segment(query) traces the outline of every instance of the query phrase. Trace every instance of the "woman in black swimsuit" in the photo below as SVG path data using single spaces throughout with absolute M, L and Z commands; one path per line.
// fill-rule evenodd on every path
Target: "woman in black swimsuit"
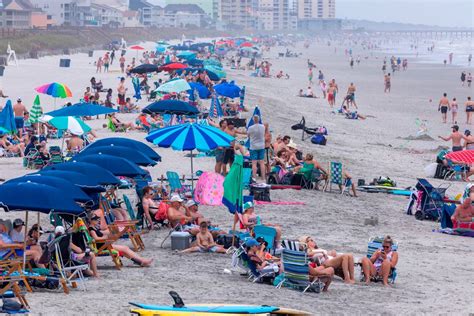
M 96 227 L 100 227 L 100 217 L 94 215 L 90 220 L 89 227 L 88 229 L 91 236 L 96 242 L 96 246 L 99 248 L 103 246 L 108 237 L 108 233 L 100 230 L 100 229 Z M 128 246 L 122 245 L 117 245 L 113 244 L 113 249 L 119 251 L 120 255 L 128 258 L 136 264 L 145 267 L 149 267 L 154 259 L 147 259 L 140 256 L 129 248 Z

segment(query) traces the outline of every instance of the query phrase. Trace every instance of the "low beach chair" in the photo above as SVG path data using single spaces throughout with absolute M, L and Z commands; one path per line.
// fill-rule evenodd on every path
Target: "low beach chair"
M 273 284 L 273 280 L 274 280 L 277 273 L 272 267 L 258 271 L 255 263 L 251 261 L 244 247 L 245 247 L 243 243 L 238 250 L 234 254 L 235 258 L 233 258 L 233 265 L 237 266 L 245 271 L 245 275 L 247 275 L 249 280 L 255 283 L 264 283 Z
M 382 246 L 384 238 L 383 236 L 376 236 L 378 237 L 373 237 L 369 239 L 368 243 L 367 256 L 370 259 L 375 252 L 380 249 L 382 249 Z M 389 283 L 394 284 L 395 280 L 397 276 L 397 270 L 396 268 L 392 268 L 388 279 Z M 372 283 L 373 282 L 377 282 L 382 281 L 382 276 L 375 276 L 371 278 Z M 394 241 L 392 245 L 392 251 L 397 251 L 398 249 L 398 242 Z M 361 282 L 365 280 L 364 274 L 363 273 L 361 269 Z
M 275 244 L 275 240 L 277 232 L 275 228 L 267 226 L 261 225 L 256 225 L 253 229 L 253 231 L 255 239 L 261 237 L 266 241 L 267 245 L 266 250 L 267 248 L 268 252 L 272 252 L 275 254 L 276 245 Z
M 327 181 L 323 190 L 325 192 L 329 190 L 330 193 L 332 190 L 332 185 L 334 184 L 338 186 L 341 195 L 345 193 L 350 186 L 350 185 L 347 184 L 347 181 L 344 181 L 343 174 L 343 168 L 342 163 L 338 162 L 330 162 L 329 167 L 329 171 L 330 173 Z M 351 179 L 346 179 L 349 180 Z
M 283 286 L 289 287 L 300 290 L 304 293 L 308 291 L 319 293 L 322 290 L 323 286 L 318 277 L 311 280 L 312 278 L 309 273 L 309 259 L 306 252 L 302 251 L 297 251 L 286 249 L 284 249 L 282 253 L 282 262 L 284 275 L 282 281 L 277 285 L 277 289 Z
M 61 150 L 59 146 L 51 146 L 49 150 L 50 158 L 49 163 L 51 164 L 55 164 L 64 162 L 63 156 Z
M 0 299 L 9 299 L 16 298 L 22 306 L 24 308 L 30 308 L 24 294 L 21 289 L 19 282 L 16 278 L 6 277 L 0 277 Z M 29 311 L 23 310 L 18 313 L 24 313 Z

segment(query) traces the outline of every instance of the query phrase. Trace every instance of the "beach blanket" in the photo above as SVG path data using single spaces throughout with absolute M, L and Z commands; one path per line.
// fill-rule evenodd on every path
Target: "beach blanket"
M 224 178 L 222 175 L 212 172 L 204 172 L 200 176 L 195 189 L 194 194 L 194 200 L 198 203 L 202 205 L 206 205 L 217 206 L 222 205 L 222 199 L 224 192 L 223 181 L 224 183 Z
M 257 205 L 305 205 L 305 203 L 303 202 L 282 201 L 274 201 L 270 202 L 266 201 L 260 201 L 256 200 L 255 203 Z

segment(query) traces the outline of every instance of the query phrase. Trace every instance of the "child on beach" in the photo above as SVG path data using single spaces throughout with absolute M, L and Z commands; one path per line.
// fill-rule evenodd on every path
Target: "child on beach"
M 200 230 L 196 237 L 196 246 L 186 249 L 181 251 L 181 253 L 185 253 L 198 252 L 204 253 L 208 252 L 217 253 L 225 253 L 226 251 L 224 247 L 216 244 L 211 234 L 208 229 L 208 223 L 203 221 L 200 225 Z

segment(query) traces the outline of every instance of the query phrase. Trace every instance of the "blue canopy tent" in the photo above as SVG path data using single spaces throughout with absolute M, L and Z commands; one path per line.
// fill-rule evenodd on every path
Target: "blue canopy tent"
M 139 141 L 127 138 L 119 137 L 112 137 L 108 138 L 105 138 L 97 140 L 86 147 L 85 149 L 94 147 L 99 146 L 99 147 L 106 146 L 122 146 L 134 149 L 141 152 L 148 157 L 155 161 L 161 161 L 161 156 L 155 152 L 152 148 L 145 144 Z

